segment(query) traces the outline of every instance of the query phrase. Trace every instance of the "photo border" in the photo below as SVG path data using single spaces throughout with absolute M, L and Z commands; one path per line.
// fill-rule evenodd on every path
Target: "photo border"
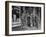
M 21 35 L 27 35 L 38 34 L 45 34 L 45 3 L 41 3 L 33 2 L 26 2 L 14 1 L 5 1 L 5 35 L 8 36 L 14 36 L 18 35 L 16 36 Z M 9 35 L 9 3 L 22 3 L 33 4 L 40 4 L 44 5 L 44 32 L 40 33 L 33 33 L 21 34 L 13 34 Z

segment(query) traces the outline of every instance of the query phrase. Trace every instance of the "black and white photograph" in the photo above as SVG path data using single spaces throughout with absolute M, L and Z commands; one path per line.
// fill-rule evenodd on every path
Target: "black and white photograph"
M 36 30 L 41 29 L 41 7 L 34 7 L 22 6 L 12 6 L 12 31 L 16 31 L 25 30 Z
M 44 9 L 44 3 L 31 3 L 31 2 L 7 2 L 7 5 L 9 5 L 9 8 L 7 8 L 7 11 L 8 11 L 7 13 L 9 13 L 7 14 L 9 16 L 9 19 L 8 20 L 9 20 L 9 26 L 8 27 L 9 29 L 8 29 L 9 31 L 8 32 L 9 35 L 16 34 L 18 35 L 18 34 L 35 34 L 36 33 L 36 34 L 39 34 L 39 33 L 44 33 L 44 28 L 45 26 L 44 26 L 44 17 L 46 17 L 44 16 L 44 11 L 45 9 Z M 9 9 L 9 10 L 8 9 Z M 9 14 L 9 15 L 8 14 Z M 7 25 L 8 25 L 8 24 Z

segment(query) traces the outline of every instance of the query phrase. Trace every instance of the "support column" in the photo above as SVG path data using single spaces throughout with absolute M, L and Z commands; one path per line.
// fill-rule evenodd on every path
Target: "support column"
M 35 15 L 36 11 L 34 6 L 33 11 L 33 19 L 32 17 L 33 22 L 33 26 L 35 26 L 35 17 L 36 13 Z

